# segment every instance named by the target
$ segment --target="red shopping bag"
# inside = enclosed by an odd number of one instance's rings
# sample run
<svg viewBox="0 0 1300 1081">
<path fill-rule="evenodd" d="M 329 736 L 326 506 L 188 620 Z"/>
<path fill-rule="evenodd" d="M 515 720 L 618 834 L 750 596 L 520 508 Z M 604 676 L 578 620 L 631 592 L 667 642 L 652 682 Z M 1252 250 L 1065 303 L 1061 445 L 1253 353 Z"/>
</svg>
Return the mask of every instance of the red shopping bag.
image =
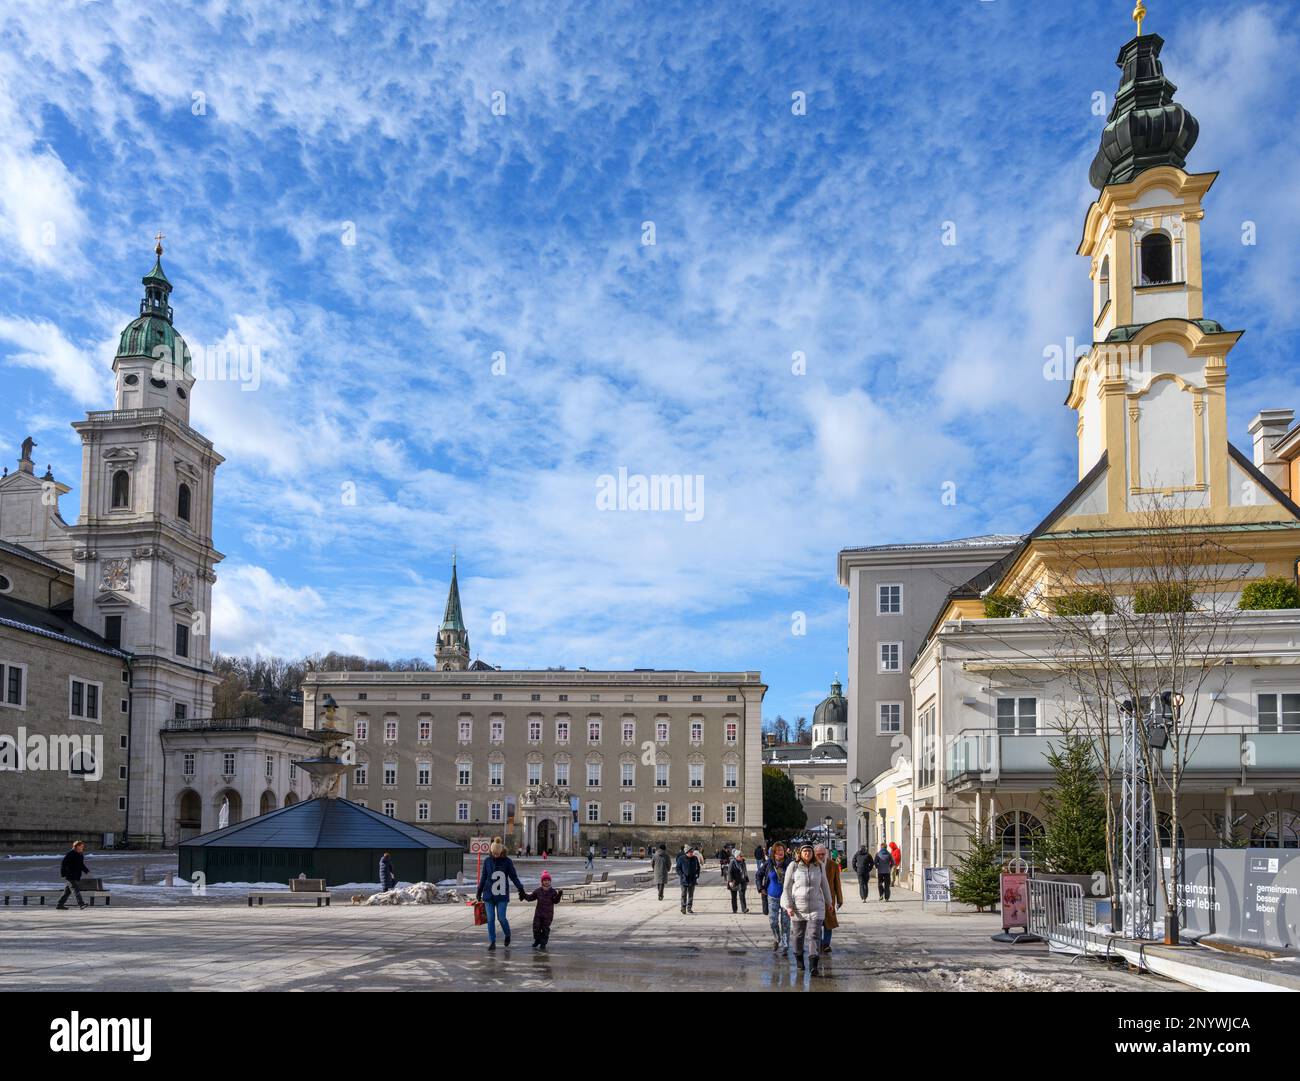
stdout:
<svg viewBox="0 0 1300 1081">
<path fill-rule="evenodd" d="M 487 920 L 485 903 L 481 901 L 477 901 L 473 903 L 473 917 L 474 925 L 477 926 L 486 924 Z"/>
</svg>

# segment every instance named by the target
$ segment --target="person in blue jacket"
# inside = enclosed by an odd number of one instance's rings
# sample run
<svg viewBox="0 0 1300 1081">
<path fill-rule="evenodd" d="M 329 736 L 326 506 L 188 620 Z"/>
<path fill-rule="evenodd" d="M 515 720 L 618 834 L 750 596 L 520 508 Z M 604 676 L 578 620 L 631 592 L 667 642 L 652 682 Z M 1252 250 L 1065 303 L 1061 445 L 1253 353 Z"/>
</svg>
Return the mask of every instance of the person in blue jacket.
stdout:
<svg viewBox="0 0 1300 1081">
<path fill-rule="evenodd" d="M 380 892 L 386 892 L 393 889 L 397 884 L 398 880 L 393 866 L 390 852 L 384 852 L 379 863 Z"/>
<path fill-rule="evenodd" d="M 770 846 L 768 858 L 763 867 L 761 888 L 768 898 L 768 909 L 774 952 L 789 948 L 791 930 L 790 917 L 781 904 L 785 876 L 791 862 L 782 843 L 778 842 Z"/>
<path fill-rule="evenodd" d="M 494 951 L 496 947 L 496 923 L 498 919 L 504 936 L 504 945 L 509 948 L 511 941 L 511 934 L 506 912 L 510 896 L 510 882 L 514 883 L 516 889 L 521 895 L 525 892 L 512 862 L 506 853 L 500 837 L 494 837 L 490 846 L 490 854 L 483 862 L 475 899 L 486 903 L 487 927 L 489 940 L 488 951 Z"/>
</svg>

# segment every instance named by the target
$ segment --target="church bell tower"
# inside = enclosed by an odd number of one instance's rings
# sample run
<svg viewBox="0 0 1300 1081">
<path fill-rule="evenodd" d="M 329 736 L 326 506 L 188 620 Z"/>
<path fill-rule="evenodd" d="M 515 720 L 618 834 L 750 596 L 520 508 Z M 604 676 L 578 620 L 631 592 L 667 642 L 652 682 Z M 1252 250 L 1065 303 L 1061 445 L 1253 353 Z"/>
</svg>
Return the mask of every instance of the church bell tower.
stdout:
<svg viewBox="0 0 1300 1081">
<path fill-rule="evenodd" d="M 1092 513 L 1119 527 L 1154 507 L 1223 514 L 1242 498 L 1243 478 L 1232 461 L 1227 437 L 1225 393 L 1228 354 L 1241 335 L 1204 316 L 1201 241 L 1202 201 L 1218 174 L 1187 172 L 1184 166 L 1200 132 L 1196 118 L 1173 98 L 1177 87 L 1163 74 L 1161 37 L 1140 32 L 1146 10 L 1140 2 L 1134 13 L 1139 32 L 1119 51 L 1120 82 L 1088 177 L 1099 194 L 1087 212 L 1079 254 L 1089 258 L 1093 291 L 1093 345 L 1076 363 L 1067 404 L 1078 413 L 1079 476 L 1082 480 L 1106 457 L 1106 476 L 1088 497 Z"/>
<path fill-rule="evenodd" d="M 189 425 L 190 393 L 195 383 L 189 348 L 172 324 L 171 285 L 161 267 L 162 238 L 159 234 L 154 267 L 143 277 L 144 292 L 139 315 L 122 332 L 113 365 L 116 381 L 114 409 L 94 412 L 73 425 L 83 443 L 80 517 L 72 529 L 75 619 L 132 654 L 131 781 L 130 833 L 133 843 L 162 842 L 170 809 L 163 806 L 162 758 L 158 733 L 168 720 L 210 716 L 215 684 L 210 649 L 211 591 L 221 554 L 212 546 L 213 478 L 223 460 L 210 441 Z"/>
</svg>

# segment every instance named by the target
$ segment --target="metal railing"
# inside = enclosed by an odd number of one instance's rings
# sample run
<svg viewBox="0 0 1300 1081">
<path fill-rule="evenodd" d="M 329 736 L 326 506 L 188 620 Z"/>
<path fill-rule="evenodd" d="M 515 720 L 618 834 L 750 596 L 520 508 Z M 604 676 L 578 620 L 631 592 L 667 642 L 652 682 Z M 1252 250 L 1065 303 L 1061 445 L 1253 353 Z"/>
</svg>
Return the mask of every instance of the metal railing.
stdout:
<svg viewBox="0 0 1300 1081">
<path fill-rule="evenodd" d="M 1053 950 L 1082 954 L 1087 952 L 1086 915 L 1083 887 L 1077 883 L 1029 879 L 1029 932 L 1047 941 Z"/>
<path fill-rule="evenodd" d="M 166 720 L 162 730 L 170 732 L 209 732 L 264 731 L 304 738 L 318 738 L 318 731 L 306 729 L 302 727 L 256 717 L 235 717 L 231 718 L 191 718 Z"/>
</svg>

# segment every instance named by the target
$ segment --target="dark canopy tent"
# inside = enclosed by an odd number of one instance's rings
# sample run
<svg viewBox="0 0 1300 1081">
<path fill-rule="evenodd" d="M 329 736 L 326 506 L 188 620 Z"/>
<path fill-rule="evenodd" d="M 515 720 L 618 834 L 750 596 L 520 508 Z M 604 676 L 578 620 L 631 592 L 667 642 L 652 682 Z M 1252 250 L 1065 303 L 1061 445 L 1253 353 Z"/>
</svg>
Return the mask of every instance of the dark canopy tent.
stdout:
<svg viewBox="0 0 1300 1081">
<path fill-rule="evenodd" d="M 201 871 L 208 882 L 286 882 L 301 875 L 325 879 L 327 886 L 378 881 L 378 863 L 383 852 L 390 852 L 396 874 L 401 881 L 438 881 L 453 878 L 463 867 L 464 846 L 341 798 L 314 799 L 295 804 L 183 842 L 179 850 L 179 873 L 188 880 Z"/>
</svg>

